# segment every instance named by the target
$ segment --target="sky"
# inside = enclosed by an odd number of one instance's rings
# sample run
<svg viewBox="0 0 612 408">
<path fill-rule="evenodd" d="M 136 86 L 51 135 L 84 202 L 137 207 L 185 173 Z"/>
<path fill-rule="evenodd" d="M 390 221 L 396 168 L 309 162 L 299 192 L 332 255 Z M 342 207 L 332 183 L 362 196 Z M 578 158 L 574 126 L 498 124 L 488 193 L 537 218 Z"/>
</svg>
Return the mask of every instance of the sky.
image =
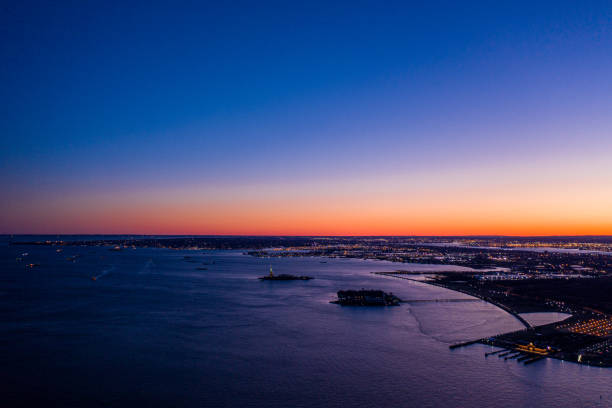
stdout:
<svg viewBox="0 0 612 408">
<path fill-rule="evenodd" d="M 181 2 L 20 2 L 2 5 L 0 20 L 0 233 L 329 235 L 612 235 L 612 2 L 379 2 Z"/>
</svg>

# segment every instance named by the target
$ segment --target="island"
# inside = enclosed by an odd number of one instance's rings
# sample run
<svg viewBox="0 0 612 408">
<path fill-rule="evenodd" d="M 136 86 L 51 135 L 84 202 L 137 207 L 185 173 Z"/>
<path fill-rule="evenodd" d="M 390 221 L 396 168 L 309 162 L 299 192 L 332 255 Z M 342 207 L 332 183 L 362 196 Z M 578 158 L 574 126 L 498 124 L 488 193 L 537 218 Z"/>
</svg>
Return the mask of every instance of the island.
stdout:
<svg viewBox="0 0 612 408">
<path fill-rule="evenodd" d="M 270 265 L 269 275 L 264 276 L 257 278 L 261 280 L 272 281 L 280 281 L 303 280 L 308 280 L 313 279 L 313 277 L 307 276 L 297 276 L 289 274 L 284 274 L 274 275 L 272 267 Z"/>
<path fill-rule="evenodd" d="M 330 302 L 331 303 L 339 304 L 343 306 L 398 306 L 400 302 L 400 299 L 391 293 L 386 293 L 381 290 L 370 290 L 362 289 L 360 290 L 342 290 L 337 292 L 338 299 Z"/>
</svg>

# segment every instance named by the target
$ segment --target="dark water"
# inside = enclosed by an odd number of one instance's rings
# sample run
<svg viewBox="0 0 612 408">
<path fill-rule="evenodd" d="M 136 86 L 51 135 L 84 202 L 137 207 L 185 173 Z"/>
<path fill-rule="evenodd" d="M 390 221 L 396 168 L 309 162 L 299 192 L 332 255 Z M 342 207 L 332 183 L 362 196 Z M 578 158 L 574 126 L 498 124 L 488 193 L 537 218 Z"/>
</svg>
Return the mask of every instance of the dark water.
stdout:
<svg viewBox="0 0 612 408">
<path fill-rule="evenodd" d="M 351 260 L 329 260 L 323 264 L 319 258 L 279 259 L 256 259 L 237 252 L 213 252 L 142 249 L 114 252 L 104 248 L 67 247 L 60 254 L 52 247 L 21 247 L 0 245 L 0 384 L 3 406 L 95 406 L 360 407 L 600 407 L 612 405 L 612 370 L 547 360 L 528 366 L 494 357 L 484 358 L 487 347 L 477 345 L 451 352 L 447 346 L 452 343 L 521 328 L 517 320 L 485 302 L 411 302 L 396 308 L 351 308 L 328 304 L 337 290 L 351 288 L 382 288 L 408 300 L 469 298 L 464 295 L 419 283 L 371 275 L 371 271 L 392 271 L 399 266 L 383 262 Z M 306 282 L 261 282 L 254 278 L 266 273 L 270 262 L 277 273 L 309 274 L 317 279 Z M 437 266 L 403 265 L 399 268 L 433 269 Z M 29 252 L 22 262 L 15 261 L 22 252 Z M 25 263 L 41 263 L 39 267 L 27 269 Z M 74 263 L 65 258 L 80 255 Z M 190 263 L 183 256 L 193 256 Z"/>
</svg>

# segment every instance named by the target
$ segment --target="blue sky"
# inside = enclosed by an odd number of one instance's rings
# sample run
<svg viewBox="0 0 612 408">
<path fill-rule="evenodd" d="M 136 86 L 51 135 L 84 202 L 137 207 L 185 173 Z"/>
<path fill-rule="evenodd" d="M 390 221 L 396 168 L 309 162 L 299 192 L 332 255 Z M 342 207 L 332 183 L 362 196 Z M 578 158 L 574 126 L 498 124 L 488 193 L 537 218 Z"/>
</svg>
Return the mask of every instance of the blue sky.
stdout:
<svg viewBox="0 0 612 408">
<path fill-rule="evenodd" d="M 327 2 L 300 4 L 293 2 L 130 2 L 129 7 L 119 2 L 25 2 L 3 6 L 1 49 L 3 53 L 0 126 L 0 184 L 10 197 L 3 205 L 2 229 L 12 232 L 27 214 L 14 212 L 24 201 L 66 200 L 85 194 L 106 193 L 125 203 L 123 194 L 141 189 L 154 190 L 161 195 L 170 188 L 203 189 L 218 185 L 239 187 L 267 183 L 302 183 L 317 192 L 316 182 L 334 180 L 339 184 L 372 175 L 383 178 L 400 175 L 408 178 L 441 170 L 453 173 L 469 169 L 491 174 L 498 165 L 522 167 L 542 160 L 548 167 L 579 160 L 587 173 L 589 157 L 612 154 L 612 74 L 612 4 L 604 2 L 426 2 Z M 29 211 L 43 211 L 43 204 Z"/>
</svg>

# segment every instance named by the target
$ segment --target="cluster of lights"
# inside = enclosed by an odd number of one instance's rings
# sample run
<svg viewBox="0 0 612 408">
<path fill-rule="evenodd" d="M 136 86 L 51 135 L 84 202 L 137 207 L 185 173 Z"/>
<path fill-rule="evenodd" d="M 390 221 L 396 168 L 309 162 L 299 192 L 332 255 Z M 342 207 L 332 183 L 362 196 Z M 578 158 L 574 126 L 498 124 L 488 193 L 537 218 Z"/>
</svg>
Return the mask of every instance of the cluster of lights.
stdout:
<svg viewBox="0 0 612 408">
<path fill-rule="evenodd" d="M 573 333 L 577 333 L 595 336 L 600 337 L 606 337 L 612 335 L 612 319 L 608 318 L 594 318 L 586 321 L 574 324 L 567 327 L 568 330 Z"/>
<path fill-rule="evenodd" d="M 590 346 L 582 350 L 581 349 L 581 353 L 596 353 L 601 355 L 602 354 L 609 354 L 612 350 L 612 340 L 606 340 L 606 341 Z"/>
</svg>

